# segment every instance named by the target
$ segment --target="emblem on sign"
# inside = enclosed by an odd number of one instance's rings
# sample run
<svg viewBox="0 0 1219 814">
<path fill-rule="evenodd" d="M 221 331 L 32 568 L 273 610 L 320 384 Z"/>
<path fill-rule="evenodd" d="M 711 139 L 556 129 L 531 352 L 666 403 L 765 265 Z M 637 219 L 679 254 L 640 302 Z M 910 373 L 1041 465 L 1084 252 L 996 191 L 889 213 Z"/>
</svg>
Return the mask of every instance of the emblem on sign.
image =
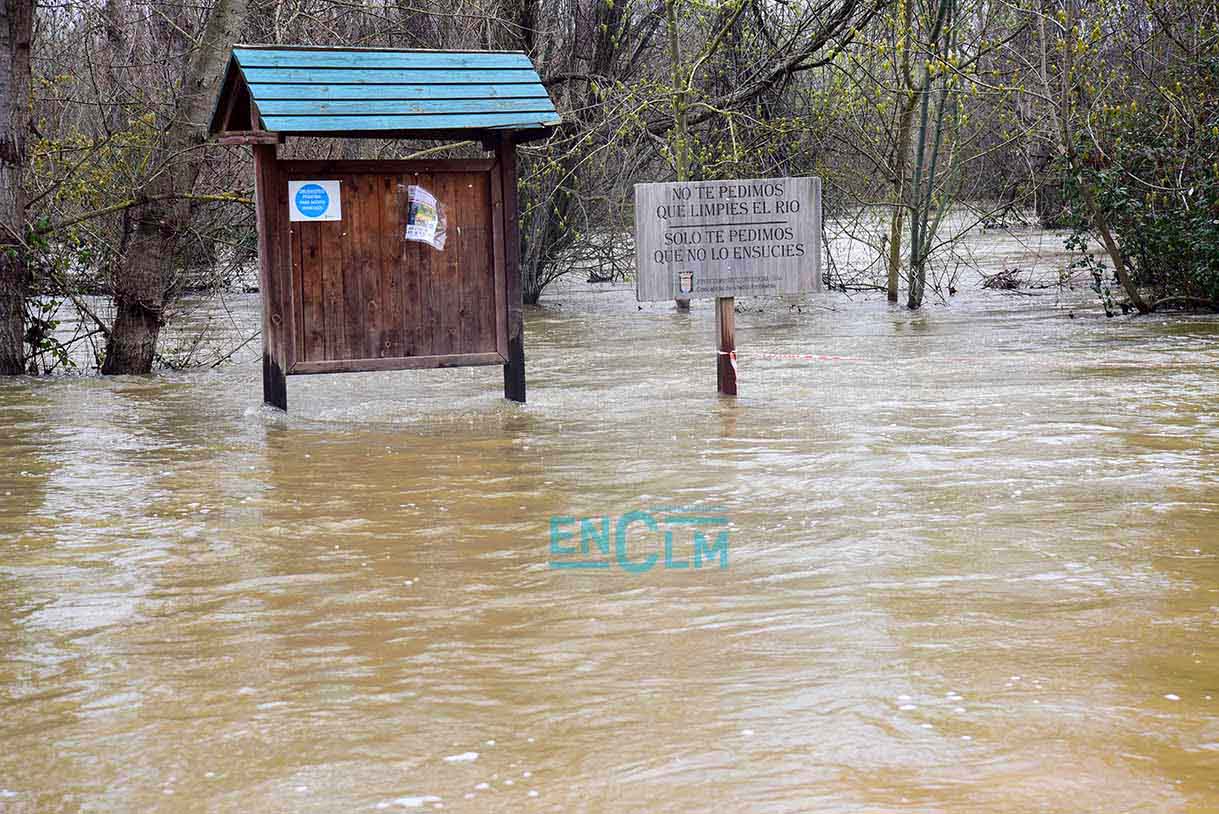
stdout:
<svg viewBox="0 0 1219 814">
<path fill-rule="evenodd" d="M 693 292 L 694 288 L 694 272 L 688 270 L 679 272 L 678 278 L 679 288 L 679 293 L 684 294 L 689 294 Z"/>
</svg>

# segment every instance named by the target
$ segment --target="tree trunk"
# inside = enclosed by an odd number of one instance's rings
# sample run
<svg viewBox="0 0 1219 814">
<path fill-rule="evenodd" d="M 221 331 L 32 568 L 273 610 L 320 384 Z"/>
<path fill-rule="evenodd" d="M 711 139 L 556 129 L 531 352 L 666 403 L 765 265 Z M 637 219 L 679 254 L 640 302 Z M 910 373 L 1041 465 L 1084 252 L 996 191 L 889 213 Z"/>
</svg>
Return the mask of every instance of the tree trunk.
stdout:
<svg viewBox="0 0 1219 814">
<path fill-rule="evenodd" d="M 908 284 L 908 309 L 915 310 L 922 306 L 926 284 L 927 247 L 932 237 L 928 230 L 935 225 L 929 222 L 931 206 L 935 190 L 936 172 L 943 134 L 943 117 L 947 99 L 947 86 L 943 87 L 934 123 L 935 129 L 929 169 L 924 177 L 929 119 L 929 104 L 932 94 L 933 78 L 929 69 L 925 68 L 921 73 L 920 100 L 920 120 L 911 190 L 912 213 L 911 218 L 910 274 Z M 938 57 L 946 61 L 951 47 L 951 34 L 945 34 L 945 24 L 950 20 L 952 12 L 952 0 L 939 0 L 937 16 L 929 44 Z"/>
<path fill-rule="evenodd" d="M 908 198 L 907 184 L 908 176 L 907 168 L 911 147 L 913 120 L 918 98 L 912 90 L 904 94 L 898 125 L 898 138 L 894 156 L 893 177 L 893 210 L 891 214 L 888 242 L 887 275 L 887 300 L 894 303 L 898 302 L 902 250 L 902 238 Z"/>
<path fill-rule="evenodd" d="M 1080 184 L 1093 228 L 1098 234 L 1114 267 L 1115 273 L 1128 298 L 1140 314 L 1149 314 L 1153 308 L 1142 296 L 1131 275 L 1106 216 L 1097 199 L 1094 191 L 1086 179 L 1081 178 Z"/>
<path fill-rule="evenodd" d="M 671 102 L 673 117 L 672 143 L 676 181 L 689 181 L 689 133 L 686 86 L 683 74 L 680 38 L 676 15 L 676 0 L 665 0 L 665 9 L 672 82 L 671 95 Z M 685 312 L 690 310 L 690 299 L 679 297 L 675 301 L 676 310 Z"/>
<path fill-rule="evenodd" d="M 229 52 L 246 14 L 247 0 L 218 0 L 208 17 L 202 37 L 189 59 L 180 95 L 165 135 L 148 166 L 152 168 L 141 192 L 147 202 L 133 209 L 124 224 L 123 252 L 114 276 L 115 321 L 108 339 L 102 374 L 144 374 L 151 371 L 167 298 L 172 287 L 180 236 L 189 226 L 191 209 L 187 200 L 200 171 L 208 117 L 227 64 Z"/>
<path fill-rule="evenodd" d="M 1061 182 L 1050 167 L 1050 162 L 1047 158 L 1033 175 L 1034 191 L 1034 209 L 1041 227 L 1045 229 L 1062 229 L 1065 225 L 1065 199 Z"/>
<path fill-rule="evenodd" d="M 0 0 L 0 375 L 18 375 L 25 371 L 24 337 L 25 331 L 24 316 L 29 277 L 24 248 L 26 196 L 22 184 L 22 174 L 26 165 L 29 124 L 30 73 L 30 55 L 33 21 L 33 0 Z"/>
<path fill-rule="evenodd" d="M 108 341 L 102 370 L 103 374 L 146 373 L 151 371 L 161 324 L 165 272 L 173 266 L 173 249 L 176 242 L 172 224 L 180 215 L 166 211 L 166 202 L 158 201 L 144 204 L 125 222 L 129 230 L 121 277 L 116 278 L 115 301 L 115 317 Z"/>
<path fill-rule="evenodd" d="M 897 33 L 901 85 L 900 104 L 892 169 L 893 201 L 888 241 L 887 276 L 887 301 L 894 303 L 898 302 L 903 227 L 909 195 L 907 181 L 907 170 L 911 148 L 913 121 L 918 98 L 911 65 L 914 31 L 913 2 L 909 0 L 901 7 L 901 16 L 894 21 L 902 27 Z"/>
</svg>

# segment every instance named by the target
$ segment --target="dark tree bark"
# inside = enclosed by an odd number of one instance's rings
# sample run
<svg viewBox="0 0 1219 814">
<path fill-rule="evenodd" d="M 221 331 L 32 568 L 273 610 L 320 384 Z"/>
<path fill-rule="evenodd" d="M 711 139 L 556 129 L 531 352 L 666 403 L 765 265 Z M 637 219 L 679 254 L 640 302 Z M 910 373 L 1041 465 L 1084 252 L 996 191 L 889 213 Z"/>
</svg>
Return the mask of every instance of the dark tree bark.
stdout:
<svg viewBox="0 0 1219 814">
<path fill-rule="evenodd" d="M 33 23 L 33 0 L 0 0 L 0 375 L 16 375 L 24 372 L 24 313 L 29 284 L 29 277 L 24 248 L 26 196 L 22 184 L 22 174 L 26 165 L 30 112 L 30 58 Z"/>
<path fill-rule="evenodd" d="M 572 237 L 568 224 L 576 205 L 578 170 L 597 141 L 577 140 L 572 141 L 575 146 L 560 153 L 551 172 L 536 189 L 522 189 L 522 203 L 521 268 L 523 297 L 526 304 L 536 305 L 544 288 L 553 278 L 551 273 L 561 251 L 560 246 Z M 570 51 L 554 58 L 584 78 L 601 77 L 605 83 L 628 72 L 629 67 L 621 65 L 623 53 L 651 38 L 656 27 L 645 27 L 631 33 L 632 18 L 627 3 L 584 2 L 574 4 L 576 15 L 573 43 Z M 517 39 L 501 47 L 524 50 L 545 64 L 537 7 L 534 0 L 509 0 L 503 8 L 513 14 L 511 30 Z M 604 125 L 599 112 L 601 105 L 591 82 L 583 81 L 563 91 L 568 95 L 570 111 L 566 116 L 578 132 L 591 132 Z"/>
<path fill-rule="evenodd" d="M 124 223 L 122 256 L 114 277 L 115 320 L 108 339 L 102 374 L 143 374 L 151 371 L 167 298 L 177 263 L 179 238 L 188 228 L 192 209 L 188 199 L 202 167 L 202 145 L 206 139 L 207 120 L 227 64 L 228 55 L 246 15 L 247 0 L 218 0 L 210 13 L 203 34 L 190 56 L 181 90 L 171 120 L 150 164 L 154 169 L 141 191 L 144 203 L 132 209 Z"/>
</svg>

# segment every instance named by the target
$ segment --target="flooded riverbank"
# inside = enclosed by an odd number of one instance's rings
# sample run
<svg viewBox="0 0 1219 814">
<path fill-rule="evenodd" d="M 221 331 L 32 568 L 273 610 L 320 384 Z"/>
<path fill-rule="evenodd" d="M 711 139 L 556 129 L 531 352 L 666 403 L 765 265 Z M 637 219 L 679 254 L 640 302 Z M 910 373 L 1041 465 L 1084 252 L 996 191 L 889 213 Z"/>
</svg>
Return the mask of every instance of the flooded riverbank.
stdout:
<svg viewBox="0 0 1219 814">
<path fill-rule="evenodd" d="M 1219 809 L 1219 376 L 1219 325 L 1212 316 L 1104 320 L 1082 291 L 1019 298 L 973 291 L 913 314 L 873 296 L 819 295 L 795 310 L 776 302 L 754 303 L 738 316 L 741 398 L 716 398 L 712 313 L 636 307 L 630 289 L 576 286 L 527 313 L 528 405 L 503 402 L 498 368 L 291 378 L 289 416 L 262 409 L 256 363 L 141 378 L 0 381 L 0 736 L 0 811 L 307 811 L 798 812 L 1201 812 Z M 728 567 L 627 569 L 571 570 L 551 567 L 552 518 L 610 517 L 667 506 L 713 508 L 729 532 Z M 256 324 L 257 296 L 234 303 L 235 318 Z"/>
</svg>

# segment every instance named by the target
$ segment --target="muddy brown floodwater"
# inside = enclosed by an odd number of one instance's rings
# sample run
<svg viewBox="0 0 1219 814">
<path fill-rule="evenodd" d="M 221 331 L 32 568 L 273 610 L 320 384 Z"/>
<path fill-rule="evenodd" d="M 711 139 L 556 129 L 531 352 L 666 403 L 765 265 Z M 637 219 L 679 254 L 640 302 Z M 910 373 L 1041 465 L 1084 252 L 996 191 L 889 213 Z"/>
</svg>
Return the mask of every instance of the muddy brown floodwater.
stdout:
<svg viewBox="0 0 1219 814">
<path fill-rule="evenodd" d="M 702 303 L 688 316 L 636 305 L 629 289 L 575 287 L 528 314 L 529 404 L 502 402 L 498 368 L 291 379 L 289 417 L 259 407 L 259 367 L 250 360 L 214 371 L 139 378 L 65 378 L 0 382 L 0 811 L 331 812 L 425 809 L 464 812 L 1216 812 L 1219 801 L 1219 326 L 1213 317 L 1102 318 L 1083 291 L 1025 297 L 970 291 L 914 314 L 870 296 L 819 295 L 797 312 L 774 302 L 738 316 L 741 398 L 716 398 L 712 312 Z M 668 523 L 664 507 L 693 508 L 728 538 L 728 561 L 690 562 L 693 526 L 675 525 L 673 563 L 628 571 L 611 545 L 610 568 L 551 568 L 551 528 L 579 531 L 562 517 L 610 517 L 643 510 Z M 629 528 L 627 561 L 638 566 L 662 539 L 639 519 Z M 258 298 L 247 297 L 235 314 L 254 325 Z"/>
</svg>

